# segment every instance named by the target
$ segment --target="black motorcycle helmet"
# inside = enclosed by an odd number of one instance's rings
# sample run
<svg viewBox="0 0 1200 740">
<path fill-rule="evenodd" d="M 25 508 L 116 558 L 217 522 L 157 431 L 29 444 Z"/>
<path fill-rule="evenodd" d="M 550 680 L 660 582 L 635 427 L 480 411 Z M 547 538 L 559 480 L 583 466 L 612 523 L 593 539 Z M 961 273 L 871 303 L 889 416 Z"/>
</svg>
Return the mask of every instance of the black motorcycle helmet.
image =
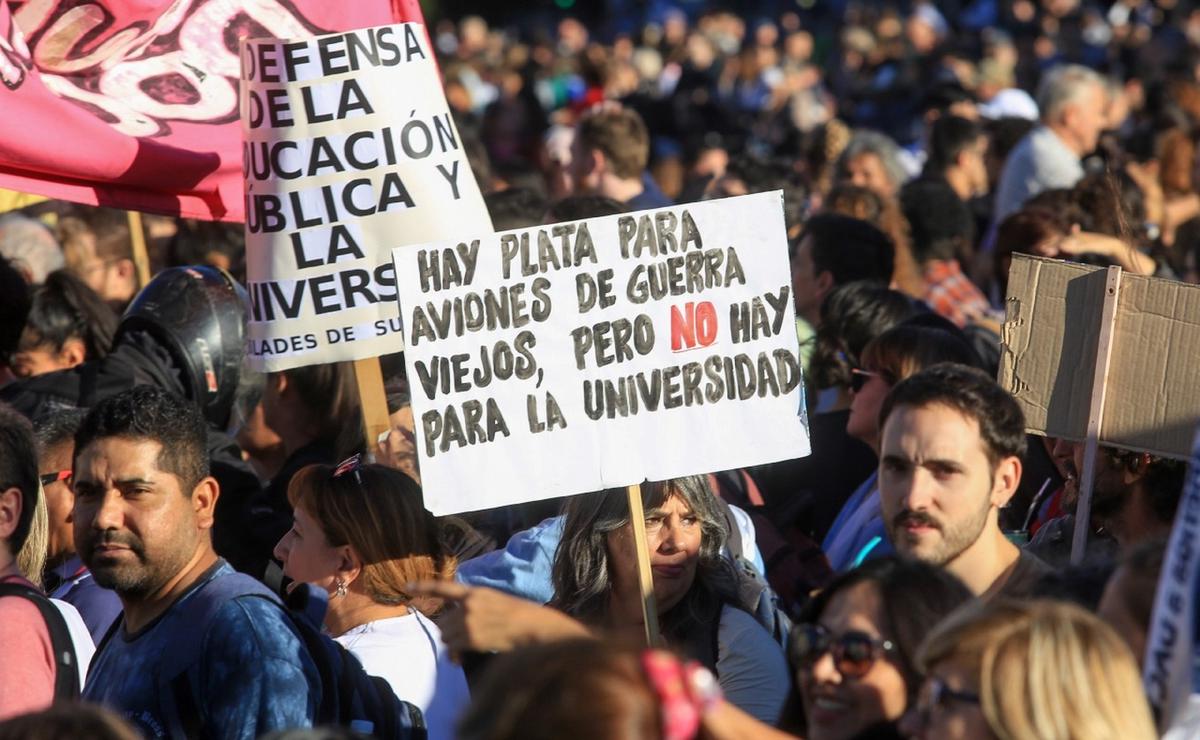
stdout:
<svg viewBox="0 0 1200 740">
<path fill-rule="evenodd" d="M 246 290 L 225 271 L 209 266 L 170 267 L 162 271 L 136 295 L 120 321 L 114 345 L 128 332 L 145 331 L 170 352 L 182 374 L 188 396 L 198 404 L 207 421 L 218 429 L 230 428 L 237 407 L 246 401 L 247 387 L 255 384 L 245 364 L 246 328 L 248 300 Z"/>
</svg>

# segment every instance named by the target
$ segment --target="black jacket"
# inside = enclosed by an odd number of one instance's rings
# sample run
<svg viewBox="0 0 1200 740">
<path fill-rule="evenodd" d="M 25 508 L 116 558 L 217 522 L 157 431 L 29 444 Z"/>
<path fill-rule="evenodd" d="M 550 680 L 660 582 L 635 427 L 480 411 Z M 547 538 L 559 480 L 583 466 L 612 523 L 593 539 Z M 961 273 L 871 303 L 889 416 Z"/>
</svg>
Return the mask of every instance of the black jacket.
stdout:
<svg viewBox="0 0 1200 740">
<path fill-rule="evenodd" d="M 188 394 L 181 372 L 176 368 L 170 352 L 145 332 L 131 332 L 122 336 L 118 345 L 105 357 L 70 369 L 32 377 L 0 389 L 0 399 L 33 420 L 64 409 L 87 409 L 104 399 L 139 385 L 152 385 L 186 398 Z M 274 532 L 262 531 L 248 515 L 250 502 L 260 494 L 261 486 L 251 467 L 243 460 L 240 448 L 227 434 L 210 426 L 207 440 L 211 473 L 220 486 L 213 536 L 215 549 L 235 567 L 258 577 L 261 573 L 252 571 L 263 563 L 262 553 L 269 555 L 276 541 L 266 542 Z"/>
</svg>

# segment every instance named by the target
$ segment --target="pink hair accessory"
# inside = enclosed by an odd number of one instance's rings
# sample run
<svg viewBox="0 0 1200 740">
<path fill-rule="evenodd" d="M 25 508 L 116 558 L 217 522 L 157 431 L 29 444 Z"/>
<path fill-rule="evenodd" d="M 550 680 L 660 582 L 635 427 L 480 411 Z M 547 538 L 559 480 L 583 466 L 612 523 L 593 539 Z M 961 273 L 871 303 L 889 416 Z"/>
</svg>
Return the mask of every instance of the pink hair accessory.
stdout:
<svg viewBox="0 0 1200 740">
<path fill-rule="evenodd" d="M 695 661 L 682 662 L 674 655 L 666 651 L 651 649 L 643 652 L 642 657 L 643 668 L 652 687 L 660 701 L 660 710 L 664 740 L 692 740 L 697 737 L 703 715 L 722 699 L 720 687 L 710 672 Z"/>
</svg>

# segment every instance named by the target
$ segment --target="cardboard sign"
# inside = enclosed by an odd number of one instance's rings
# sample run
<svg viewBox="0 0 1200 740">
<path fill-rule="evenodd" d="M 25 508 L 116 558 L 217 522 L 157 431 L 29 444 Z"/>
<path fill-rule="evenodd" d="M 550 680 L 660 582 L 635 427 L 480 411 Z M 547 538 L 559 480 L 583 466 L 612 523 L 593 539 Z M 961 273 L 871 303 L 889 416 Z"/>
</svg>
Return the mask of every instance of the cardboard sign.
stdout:
<svg viewBox="0 0 1200 740">
<path fill-rule="evenodd" d="M 809 450 L 781 192 L 760 194 L 494 234 L 474 234 L 459 240 L 394 250 L 426 508 L 438 516 L 805 456 Z"/>
<path fill-rule="evenodd" d="M 411 23 L 378 27 L 296 41 L 256 40 L 242 44 L 241 108 L 246 202 L 247 288 L 251 302 L 248 355 L 255 369 L 273 371 L 320 363 L 373 357 L 402 349 L 391 249 L 400 245 L 432 241 L 467 232 L 490 231 L 490 220 L 447 105 L 424 27 Z"/>
<path fill-rule="evenodd" d="M 1085 440 L 1106 284 L 1105 268 L 1015 254 L 1010 273 L 999 381 L 1022 405 L 1029 432 L 1079 441 Z M 1100 439 L 1102 444 L 1179 459 L 1189 458 L 1192 438 L 1200 418 L 1200 385 L 1195 380 L 1200 361 L 1200 286 L 1126 273 L 1122 275 Z"/>
<path fill-rule="evenodd" d="M 1200 647 L 1200 623 L 1197 619 L 1197 593 L 1200 588 L 1200 554 L 1195 544 L 1200 540 L 1200 435 L 1197 435 L 1186 482 L 1161 572 L 1147 640 L 1143 677 L 1147 695 L 1160 716 L 1160 727 L 1168 740 L 1195 738 L 1200 732 L 1200 674 L 1197 670 L 1197 651 Z"/>
</svg>

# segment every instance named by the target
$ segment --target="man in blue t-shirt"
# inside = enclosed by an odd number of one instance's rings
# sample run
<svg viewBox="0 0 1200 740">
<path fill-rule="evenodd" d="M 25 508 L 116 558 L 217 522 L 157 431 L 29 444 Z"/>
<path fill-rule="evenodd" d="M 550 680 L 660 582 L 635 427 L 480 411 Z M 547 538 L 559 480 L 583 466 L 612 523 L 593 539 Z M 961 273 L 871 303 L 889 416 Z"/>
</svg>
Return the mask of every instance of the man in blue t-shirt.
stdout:
<svg viewBox="0 0 1200 740">
<path fill-rule="evenodd" d="M 216 481 L 209 476 L 205 422 L 195 405 L 151 386 L 140 386 L 100 402 L 87 416 L 76 436 L 74 532 L 77 551 L 99 585 L 117 591 L 124 614 L 93 661 L 83 696 L 117 711 L 149 737 L 253 738 L 275 730 L 311 726 L 320 698 L 320 677 L 283 608 L 264 598 L 249 596 L 220 601 L 209 587 L 218 578 L 249 578 L 235 573 L 213 550 L 210 533 L 219 492 Z"/>
</svg>

